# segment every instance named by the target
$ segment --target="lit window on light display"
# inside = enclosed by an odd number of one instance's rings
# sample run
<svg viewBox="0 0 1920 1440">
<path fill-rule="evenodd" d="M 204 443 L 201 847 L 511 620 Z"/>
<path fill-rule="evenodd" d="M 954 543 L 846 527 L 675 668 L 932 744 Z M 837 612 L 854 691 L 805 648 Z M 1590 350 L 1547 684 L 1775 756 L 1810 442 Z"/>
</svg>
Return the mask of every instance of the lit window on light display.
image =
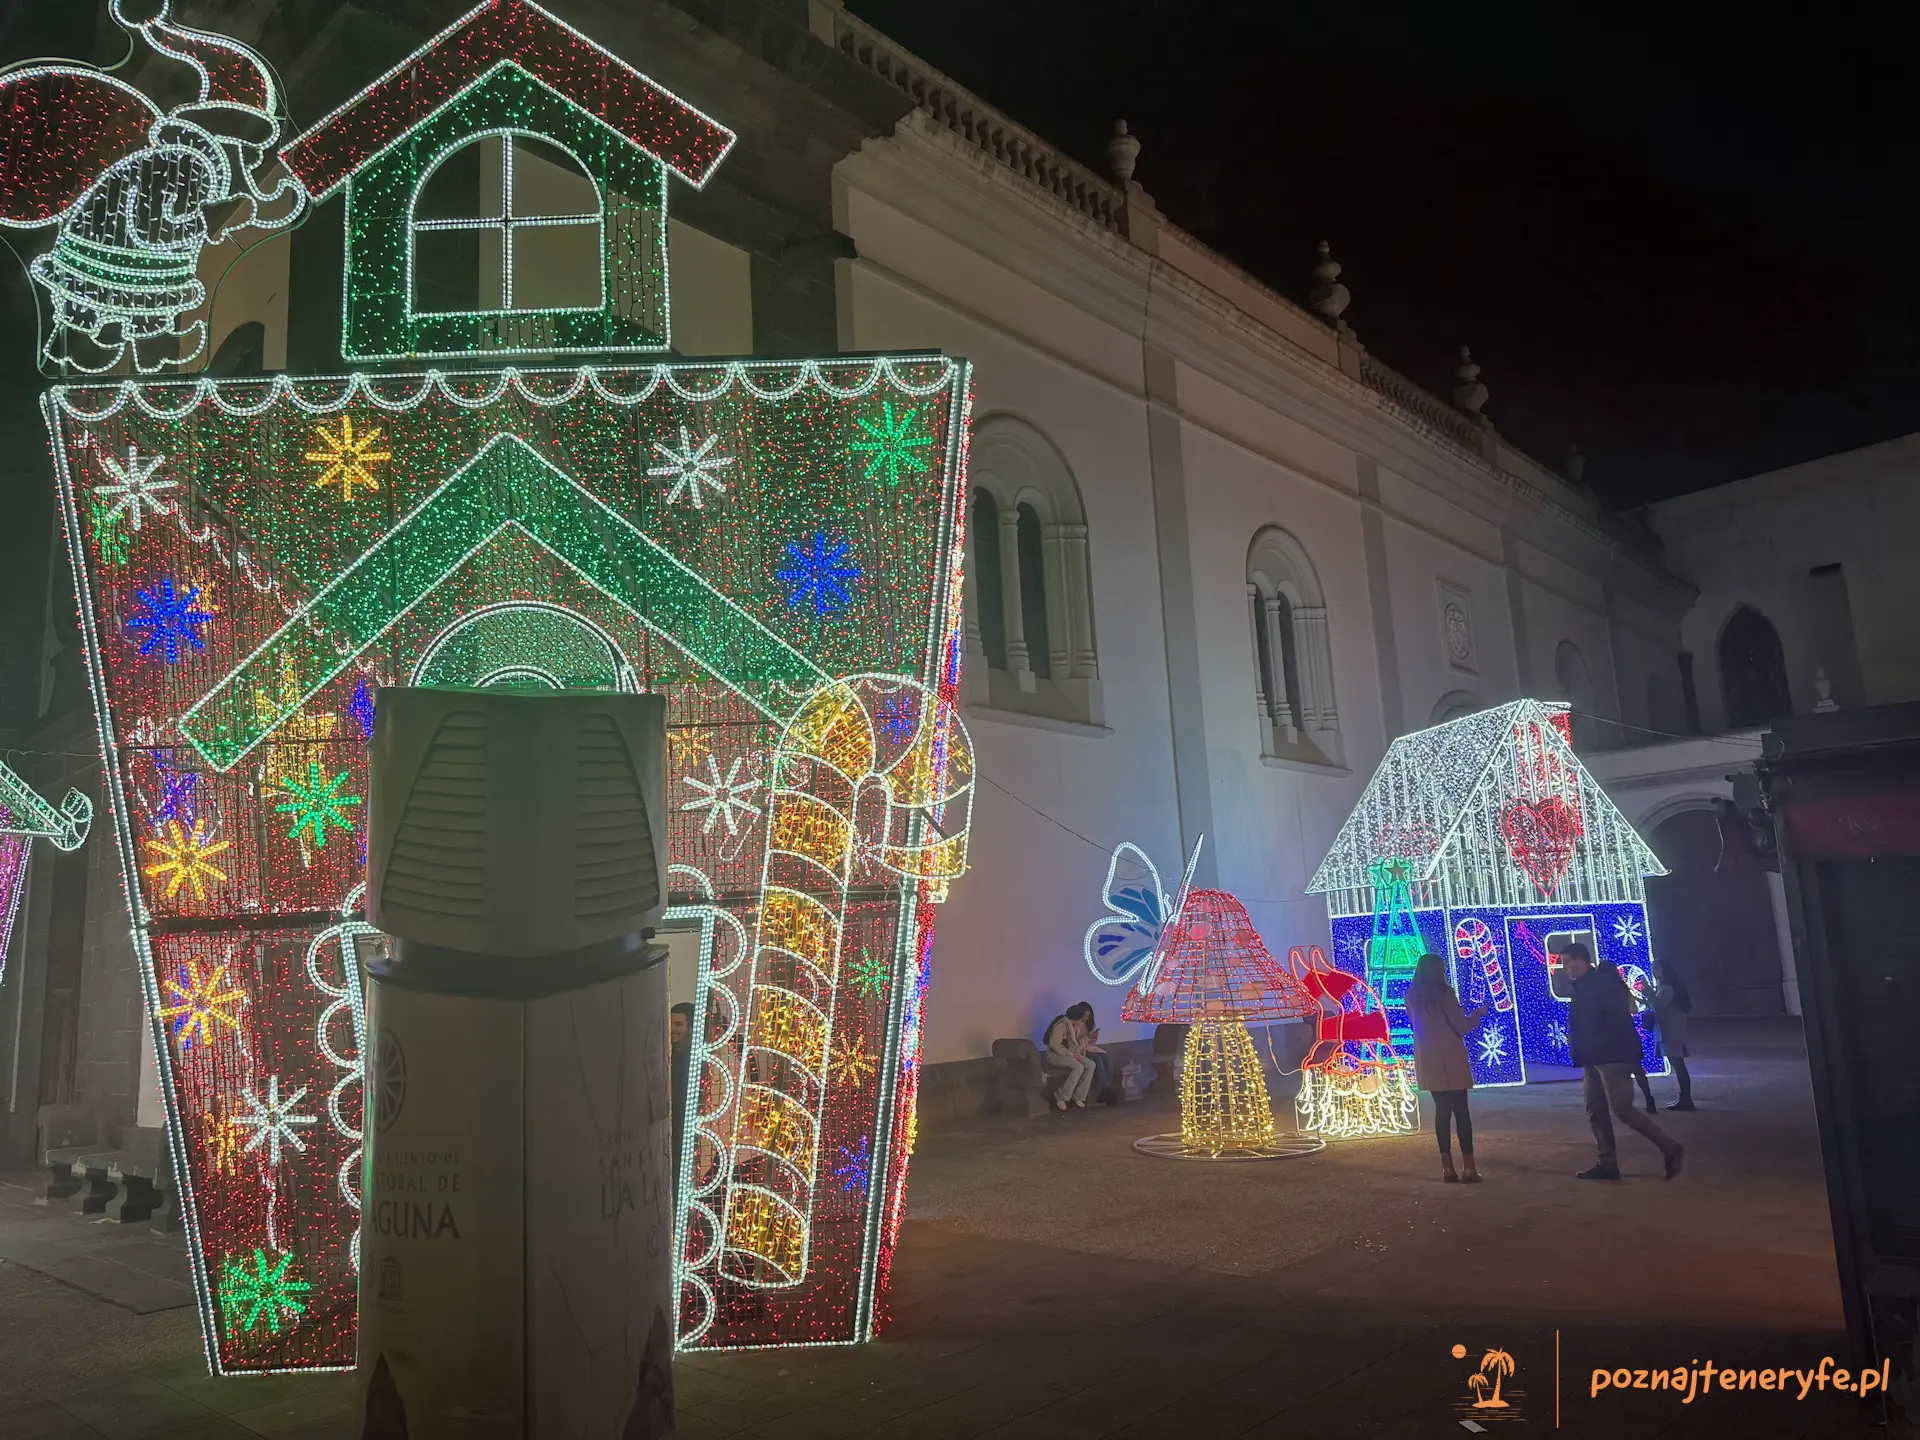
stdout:
<svg viewBox="0 0 1920 1440">
<path fill-rule="evenodd" d="M 209 1358 L 221 1374 L 353 1363 L 365 1031 L 358 964 L 383 939 L 362 922 L 367 762 L 375 693 L 382 684 L 596 686 L 666 694 L 671 922 L 700 930 L 701 958 L 679 1221 L 681 1345 L 858 1343 L 878 1331 L 904 1195 L 936 905 L 965 867 L 974 760 L 956 711 L 969 368 L 939 354 L 839 360 L 105 384 L 54 389 L 45 401 L 148 1008 L 153 1019 Z M 383 81 L 289 148 L 292 170 L 315 195 L 354 184 L 369 147 L 447 114 L 468 66 L 503 59 L 630 138 L 644 120 L 652 160 L 683 175 L 715 165 L 732 137 L 523 0 L 496 0 L 438 38 L 400 86 Z"/>
<path fill-rule="evenodd" d="M 1566 1030 L 1567 1001 L 1555 992 L 1559 950 L 1576 939 L 1600 960 L 1614 962 L 1638 991 L 1649 984 L 1652 952 L 1646 917 L 1644 879 L 1667 872 L 1572 751 L 1566 704 L 1523 700 L 1396 739 L 1307 890 L 1327 896 L 1336 968 L 1366 981 L 1382 999 L 1392 1052 L 1411 1057 L 1403 1000 L 1413 961 L 1428 951 L 1445 957 L 1464 1008 L 1488 1004 L 1486 1018 L 1466 1040 L 1474 1081 L 1483 1086 L 1522 1084 L 1532 1071 L 1563 1072 L 1571 1063 Z M 1650 1016 L 1636 1018 L 1649 1073 L 1665 1073 Z"/>
</svg>

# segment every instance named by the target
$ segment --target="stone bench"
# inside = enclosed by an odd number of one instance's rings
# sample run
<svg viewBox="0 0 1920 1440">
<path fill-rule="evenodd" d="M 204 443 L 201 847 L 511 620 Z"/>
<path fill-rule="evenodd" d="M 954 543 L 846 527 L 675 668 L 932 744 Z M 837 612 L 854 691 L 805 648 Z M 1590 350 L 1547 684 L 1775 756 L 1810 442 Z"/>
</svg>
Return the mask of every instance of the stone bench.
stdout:
<svg viewBox="0 0 1920 1440">
<path fill-rule="evenodd" d="M 66 1204 L 76 1212 L 88 1215 L 102 1215 L 119 1188 L 111 1173 L 123 1158 L 124 1152 L 117 1150 L 100 1150 L 90 1147 L 70 1160 L 70 1170 L 79 1182 L 75 1192 L 67 1197 Z"/>
<path fill-rule="evenodd" d="M 993 1054 L 1007 1065 L 1002 1084 L 1007 1097 L 1006 1110 L 1031 1116 L 1043 1115 L 1052 1108 L 1061 1082 L 1068 1072 L 1064 1068 L 1049 1062 L 1049 1054 L 1027 1038 L 1010 1038 L 994 1041 Z M 1116 1102 L 1141 1099 L 1149 1069 L 1136 1052 L 1142 1042 L 1123 1041 L 1101 1046 L 1110 1057 Z"/>
<path fill-rule="evenodd" d="M 123 1133 L 123 1147 L 107 1167 L 107 1178 L 112 1188 L 112 1195 L 100 1212 L 102 1219 L 113 1223 L 130 1224 L 150 1221 L 160 1206 L 171 1177 L 168 1152 L 162 1130 L 133 1127 Z"/>
<path fill-rule="evenodd" d="M 1161 1024 L 1156 1027 L 1152 1042 L 1152 1062 L 1155 1073 L 1153 1088 L 1157 1091 L 1172 1091 L 1177 1089 L 1183 1049 L 1189 1026 L 1182 1024 Z"/>
<path fill-rule="evenodd" d="M 86 1178 L 73 1170 L 74 1163 L 102 1149 L 98 1124 L 90 1113 L 77 1105 L 45 1105 L 37 1113 L 37 1125 L 42 1163 L 48 1172 L 35 1193 L 34 1204 L 64 1208 L 83 1188 Z"/>
<path fill-rule="evenodd" d="M 170 1153 L 162 1129 L 128 1126 L 119 1131 L 118 1144 L 103 1144 L 91 1119 L 69 1107 L 44 1107 L 41 1119 L 42 1136 L 48 1142 L 42 1152 L 47 1177 L 41 1183 L 34 1202 L 119 1224 L 149 1223 L 157 1232 L 168 1233 L 181 1229 L 177 1188 L 173 1179 Z M 86 1143 L 52 1143 L 73 1140 L 77 1131 Z"/>
</svg>

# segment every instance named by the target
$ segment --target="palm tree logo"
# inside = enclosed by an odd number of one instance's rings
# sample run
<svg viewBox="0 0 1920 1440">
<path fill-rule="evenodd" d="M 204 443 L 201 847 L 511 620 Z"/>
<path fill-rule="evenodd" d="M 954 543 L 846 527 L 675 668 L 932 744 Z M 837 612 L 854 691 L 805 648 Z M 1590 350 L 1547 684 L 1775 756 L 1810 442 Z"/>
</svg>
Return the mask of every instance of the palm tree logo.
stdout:
<svg viewBox="0 0 1920 1440">
<path fill-rule="evenodd" d="M 1468 1378 L 1469 1387 L 1475 1394 L 1473 1409 L 1506 1409 L 1510 1403 L 1501 1396 L 1501 1382 L 1515 1371 L 1515 1363 L 1511 1355 L 1502 1348 L 1485 1351 L 1477 1371 Z M 1491 1395 L 1485 1393 L 1491 1384 Z"/>
</svg>

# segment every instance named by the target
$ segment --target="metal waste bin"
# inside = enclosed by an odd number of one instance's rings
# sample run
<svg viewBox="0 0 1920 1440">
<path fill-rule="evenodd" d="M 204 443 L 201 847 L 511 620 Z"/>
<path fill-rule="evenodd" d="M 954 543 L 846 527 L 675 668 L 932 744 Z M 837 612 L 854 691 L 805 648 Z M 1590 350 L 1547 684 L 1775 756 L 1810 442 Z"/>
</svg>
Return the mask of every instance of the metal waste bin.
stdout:
<svg viewBox="0 0 1920 1440">
<path fill-rule="evenodd" d="M 370 788 L 369 921 L 395 938 L 390 958 L 369 966 L 369 1062 L 360 1264 L 358 1380 L 368 1437 L 652 1437 L 672 1434 L 672 1202 L 665 948 L 649 941 L 665 899 L 661 759 L 665 703 L 660 697 L 589 693 L 383 689 L 378 696 Z"/>
</svg>

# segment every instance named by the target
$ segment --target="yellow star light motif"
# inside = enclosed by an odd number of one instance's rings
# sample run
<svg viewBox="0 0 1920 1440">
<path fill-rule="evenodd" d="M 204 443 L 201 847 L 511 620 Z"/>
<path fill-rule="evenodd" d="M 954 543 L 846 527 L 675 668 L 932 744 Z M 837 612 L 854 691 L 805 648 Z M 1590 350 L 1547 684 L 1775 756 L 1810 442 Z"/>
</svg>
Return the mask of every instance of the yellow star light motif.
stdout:
<svg viewBox="0 0 1920 1440">
<path fill-rule="evenodd" d="M 233 1121 L 212 1109 L 201 1113 L 205 1150 L 211 1167 L 216 1174 L 229 1175 L 235 1172 L 244 1142 L 240 1127 Z"/>
<path fill-rule="evenodd" d="M 231 841 L 221 840 L 214 844 L 202 821 L 196 820 L 191 832 L 186 831 L 178 819 L 168 821 L 165 831 L 145 840 L 152 862 L 142 872 L 165 886 L 164 898 L 171 902 L 184 886 L 189 887 L 196 903 L 206 899 L 205 881 L 226 882 L 228 875 L 210 862 L 210 858 L 230 848 Z"/>
<path fill-rule="evenodd" d="M 832 1066 L 832 1076 L 836 1084 L 848 1087 L 858 1087 L 873 1075 L 877 1063 L 860 1038 L 856 1036 L 850 1043 L 844 1044 L 837 1051 Z"/>
<path fill-rule="evenodd" d="M 371 468 L 373 463 L 392 459 L 390 452 L 373 448 L 380 440 L 383 428 L 375 426 L 356 438 L 350 416 L 342 413 L 339 433 L 331 433 L 323 425 L 315 425 L 314 430 L 322 449 L 306 452 L 305 458 L 325 467 L 315 479 L 315 485 L 322 489 L 338 483 L 342 501 L 351 501 L 355 484 L 371 490 L 378 490 L 380 485 Z"/>
<path fill-rule="evenodd" d="M 668 727 L 666 737 L 675 767 L 682 770 L 695 768 L 711 754 L 711 746 L 705 734 L 698 729 L 679 727 Z"/>
<path fill-rule="evenodd" d="M 156 1019 L 175 1022 L 171 1029 L 184 1048 L 195 1043 L 209 1044 L 220 1026 L 237 1030 L 239 1024 L 233 1011 L 249 1002 L 245 990 L 236 986 L 223 989 L 229 967 L 223 964 L 205 971 L 206 956 L 194 956 L 183 966 L 179 977 L 168 977 L 163 985 L 164 996 L 176 1001 L 155 1010 Z"/>
<path fill-rule="evenodd" d="M 283 657 L 277 698 L 263 686 L 256 686 L 252 697 L 256 718 L 264 728 L 274 731 L 273 739 L 265 748 L 263 788 L 270 790 L 282 789 L 287 779 L 300 777 L 308 761 L 321 753 L 312 747 L 334 738 L 341 726 L 340 716 L 330 712 L 307 713 L 298 709 L 302 697 L 298 673 L 291 659 Z M 275 729 L 275 721 L 284 713 L 288 717 Z"/>
</svg>

